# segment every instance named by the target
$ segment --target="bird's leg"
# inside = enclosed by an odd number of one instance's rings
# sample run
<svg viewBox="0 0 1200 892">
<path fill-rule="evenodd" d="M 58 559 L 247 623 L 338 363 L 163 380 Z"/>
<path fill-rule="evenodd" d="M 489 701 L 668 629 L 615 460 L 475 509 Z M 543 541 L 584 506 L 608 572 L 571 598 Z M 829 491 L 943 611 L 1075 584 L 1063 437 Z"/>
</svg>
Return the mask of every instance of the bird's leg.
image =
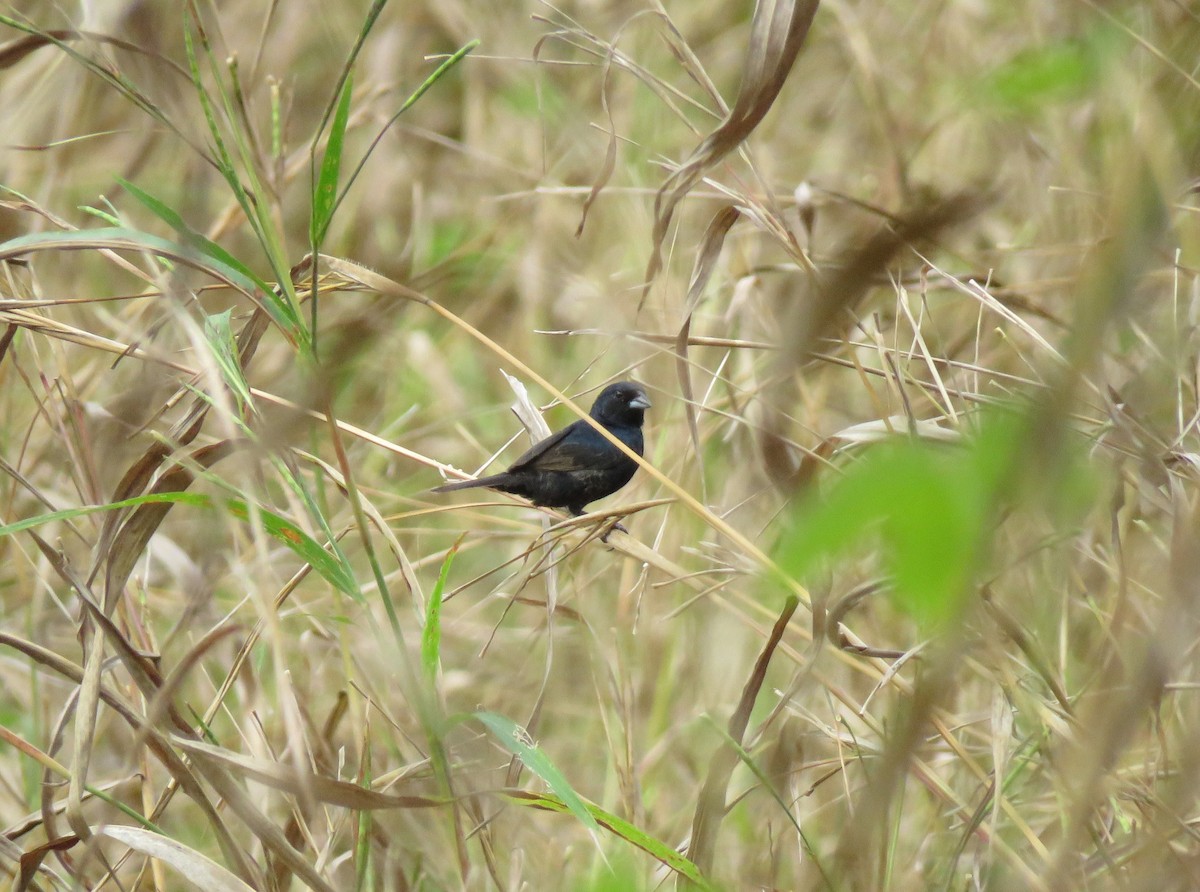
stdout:
<svg viewBox="0 0 1200 892">
<path fill-rule="evenodd" d="M 605 544 L 608 544 L 608 539 L 613 531 L 619 531 L 628 535 L 628 531 L 621 523 L 617 522 L 606 532 L 600 537 L 600 541 Z"/>
<path fill-rule="evenodd" d="M 600 538 L 601 542 L 607 544 L 608 537 L 612 531 L 617 530 L 628 535 L 628 530 L 619 522 L 612 525 Z M 572 516 L 577 517 L 582 516 L 587 512 L 581 507 L 568 506 L 568 510 Z"/>
<path fill-rule="evenodd" d="M 607 544 L 609 536 L 613 531 L 619 531 L 628 535 L 628 530 L 619 522 L 615 522 L 600 538 L 600 542 Z"/>
</svg>

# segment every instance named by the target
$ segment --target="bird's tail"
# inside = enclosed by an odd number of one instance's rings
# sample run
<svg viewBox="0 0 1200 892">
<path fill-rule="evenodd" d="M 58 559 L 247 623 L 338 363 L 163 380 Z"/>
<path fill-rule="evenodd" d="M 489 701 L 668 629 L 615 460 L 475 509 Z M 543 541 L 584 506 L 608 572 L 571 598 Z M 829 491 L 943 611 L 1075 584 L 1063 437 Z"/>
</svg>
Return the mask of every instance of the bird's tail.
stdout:
<svg viewBox="0 0 1200 892">
<path fill-rule="evenodd" d="M 444 493 L 467 489 L 482 487 L 494 487 L 507 479 L 507 474 L 501 474 L 469 480 L 464 480 L 446 484 L 432 489 L 430 492 L 435 493 Z"/>
</svg>

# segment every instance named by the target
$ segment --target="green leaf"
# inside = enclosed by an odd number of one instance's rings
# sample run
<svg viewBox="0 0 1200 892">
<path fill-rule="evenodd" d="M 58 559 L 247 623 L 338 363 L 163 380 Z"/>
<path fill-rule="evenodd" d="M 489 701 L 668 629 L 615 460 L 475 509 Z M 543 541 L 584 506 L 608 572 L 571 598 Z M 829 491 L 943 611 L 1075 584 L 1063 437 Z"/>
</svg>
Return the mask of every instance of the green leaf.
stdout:
<svg viewBox="0 0 1200 892">
<path fill-rule="evenodd" d="M 203 30 L 198 22 L 189 16 L 183 35 L 190 76 L 202 109 L 213 144 L 216 150 L 215 163 L 218 171 L 226 181 L 249 219 L 253 219 L 252 211 L 245 189 L 238 176 L 232 157 L 227 148 L 218 124 L 212 99 L 204 84 L 192 36 L 193 26 L 198 30 L 204 49 L 208 49 Z"/>
<path fill-rule="evenodd" d="M 361 595 L 351 569 L 347 563 L 338 559 L 292 522 L 262 507 L 256 507 L 256 515 L 261 521 L 266 532 L 295 553 L 335 587 L 358 600 Z M 0 526 L 0 538 L 55 521 L 76 518 L 96 513 L 155 503 L 173 503 L 208 509 L 224 507 L 230 515 L 241 520 L 247 520 L 251 513 L 245 501 L 234 499 L 217 501 L 205 495 L 185 492 L 168 492 L 147 494 L 116 502 L 72 508 L 40 515 Z"/>
<path fill-rule="evenodd" d="M 598 825 L 646 852 L 671 869 L 688 879 L 706 892 L 715 888 L 705 878 L 696 865 L 669 845 L 632 824 L 590 802 L 585 802 L 584 806 L 590 816 Z M 574 813 L 561 798 L 549 794 L 521 791 L 508 793 L 507 797 L 515 804 L 555 811 L 561 813 Z"/>
<path fill-rule="evenodd" d="M 989 81 L 994 97 L 1003 104 L 1018 107 L 1041 103 L 1053 97 L 1065 97 L 1078 94 L 1091 82 L 1093 73 L 1090 61 L 1078 43 L 1064 42 L 1022 52 L 993 73 Z"/>
<path fill-rule="evenodd" d="M 255 283 L 264 294 L 271 294 L 272 288 L 233 255 L 217 244 L 188 226 L 180 214 L 161 200 L 121 177 L 117 177 L 117 182 L 142 204 L 179 234 L 185 244 L 222 263 L 238 271 L 244 276 Z"/>
<path fill-rule="evenodd" d="M 1081 37 L 1060 40 L 1025 49 L 983 76 L 976 91 L 978 101 L 1009 111 L 1027 114 L 1053 104 L 1078 98 L 1095 89 L 1107 67 L 1108 59 L 1120 48 L 1119 35 L 1111 27 L 1099 27 Z"/>
<path fill-rule="evenodd" d="M 228 309 L 222 313 L 205 316 L 204 333 L 210 345 L 215 360 L 226 384 L 235 395 L 244 412 L 252 403 L 250 388 L 244 376 L 239 357 L 236 340 L 232 330 L 231 322 L 232 310 Z"/>
<path fill-rule="evenodd" d="M 266 194 L 256 171 L 255 154 L 250 148 L 248 134 L 235 126 L 232 133 L 233 143 L 242 162 L 244 175 L 249 184 L 244 183 L 219 123 L 213 98 L 205 87 L 193 39 L 194 28 L 213 76 L 226 123 L 240 120 L 233 107 L 229 93 L 224 87 L 211 44 L 194 8 L 189 7 L 189 16 L 184 31 L 185 47 L 190 73 L 216 152 L 215 165 L 234 195 L 269 262 L 278 286 L 265 291 L 264 306 L 285 335 L 305 353 L 311 352 L 311 333 L 305 329 L 291 281 L 281 233 L 277 231 L 269 206 L 254 196 Z"/>
<path fill-rule="evenodd" d="M 422 642 L 421 649 L 423 666 L 431 686 L 436 682 L 440 666 L 440 648 L 441 634 L 440 619 L 444 593 L 450 569 L 463 538 L 461 537 L 451 548 L 444 559 L 438 579 L 430 596 L 427 607 L 424 627 L 422 631 Z"/>
<path fill-rule="evenodd" d="M 298 555 L 324 578 L 344 593 L 355 599 L 361 599 L 361 593 L 349 565 L 330 552 L 291 521 L 258 505 L 255 510 L 266 532 Z M 239 500 L 227 500 L 225 504 L 231 514 L 240 519 L 249 519 L 250 513 L 247 504 Z"/>
<path fill-rule="evenodd" d="M 320 172 L 313 196 L 313 208 L 310 233 L 313 245 L 318 249 L 329 228 L 337 201 L 340 168 L 349 113 L 353 82 L 352 74 L 348 73 L 344 81 L 324 153 Z"/>
<path fill-rule="evenodd" d="M 176 492 L 148 494 L 124 500 L 99 505 L 83 506 L 43 514 L 6 524 L 0 525 L 0 538 L 60 520 L 68 520 L 86 516 L 91 514 L 154 503 L 182 503 L 202 507 L 209 507 L 212 501 L 206 496 L 193 493 Z"/>
<path fill-rule="evenodd" d="M 307 337 L 289 303 L 272 288 L 263 292 L 261 279 L 245 273 L 245 267 L 236 261 L 231 265 L 222 257 L 191 244 L 181 243 L 132 229 L 120 227 L 106 227 L 97 229 L 34 233 L 16 238 L 0 244 L 0 260 L 44 250 L 126 250 L 143 251 L 204 271 L 259 301 L 273 321 L 286 336 L 298 343 L 307 343 Z"/>
<path fill-rule="evenodd" d="M 776 547 L 776 559 L 783 572 L 800 579 L 821 563 L 860 546 L 869 538 L 880 542 L 896 605 L 927 627 L 936 628 L 957 616 L 985 559 L 994 528 L 1004 514 L 1041 509 L 1051 514 L 1060 529 L 1095 499 L 1088 463 L 1077 444 L 1060 442 L 1038 428 L 1036 409 L 1020 411 L 1001 407 L 984 413 L 975 434 L 956 447 L 902 436 L 871 447 L 819 496 L 811 495 L 795 507 L 791 525 Z"/>
<path fill-rule="evenodd" d="M 352 576 L 349 560 L 342 549 L 338 538 L 334 533 L 325 514 L 317 503 L 311 491 L 301 478 L 295 474 L 293 466 L 279 455 L 273 455 L 271 461 L 280 479 L 303 504 L 311 522 L 325 537 L 332 560 L 341 566 Z M 338 586 L 353 598 L 360 603 L 366 603 L 356 583 L 353 592 Z"/>
<path fill-rule="evenodd" d="M 926 625 L 935 625 L 955 615 L 961 599 L 967 594 L 970 575 L 976 564 L 976 550 L 984 519 L 978 509 L 978 481 L 971 480 L 961 465 L 962 456 L 937 455 L 945 448 L 909 441 L 889 455 L 880 455 L 878 474 L 893 477 L 891 510 L 885 512 L 883 530 L 894 577 L 895 595 L 901 606 Z"/>
<path fill-rule="evenodd" d="M 95 229 L 34 233 L 12 239 L 0 245 L 0 260 L 42 250 L 96 250 L 103 249 L 144 251 L 183 263 L 206 272 L 252 296 L 258 292 L 256 283 L 239 269 L 218 258 L 207 255 L 190 246 L 132 229 L 120 227 L 106 227 Z"/>
<path fill-rule="evenodd" d="M 778 559 L 785 572 L 800 578 L 819 562 L 836 556 L 860 544 L 867 535 L 879 536 L 892 581 L 896 604 L 926 626 L 936 627 L 957 615 L 981 561 L 988 534 L 1005 498 L 1012 494 L 1001 491 L 1022 442 L 1019 424 L 986 422 L 967 444 L 954 447 L 903 437 L 872 447 L 833 484 L 824 499 L 810 499 L 798 506 L 792 526 L 778 546 Z"/>
<path fill-rule="evenodd" d="M 548 757 L 531 738 L 526 730 L 505 716 L 485 711 L 473 713 L 474 718 L 480 721 L 505 748 L 519 757 L 532 772 L 544 781 L 559 798 L 570 813 L 591 830 L 598 832 L 600 828 L 595 819 L 585 806 L 583 801 Z"/>
<path fill-rule="evenodd" d="M 342 68 L 331 103 L 337 103 L 327 106 L 315 131 L 310 151 L 313 169 L 313 212 L 310 219 L 310 248 L 315 255 L 318 251 L 337 207 L 345 193 L 337 194 L 340 164 L 344 148 L 344 137 L 350 102 L 353 68 L 369 35 L 375 26 L 387 0 L 373 0 L 354 44 Z M 317 146 L 332 115 L 334 119 L 323 158 L 320 176 L 316 176 L 315 169 Z M 314 300 L 314 329 L 316 305 Z"/>
<path fill-rule="evenodd" d="M 459 49 L 449 57 L 414 91 L 381 129 L 348 178 L 346 184 L 337 200 L 339 204 L 345 197 L 363 169 L 375 147 L 386 133 L 405 111 L 417 102 L 424 94 L 430 88 L 479 45 L 480 40 L 474 39 Z"/>
<path fill-rule="evenodd" d="M 405 101 L 398 112 L 397 116 L 412 106 L 440 79 L 480 44 L 480 39 L 473 39 L 456 51 L 442 62 L 438 67 Z"/>
</svg>

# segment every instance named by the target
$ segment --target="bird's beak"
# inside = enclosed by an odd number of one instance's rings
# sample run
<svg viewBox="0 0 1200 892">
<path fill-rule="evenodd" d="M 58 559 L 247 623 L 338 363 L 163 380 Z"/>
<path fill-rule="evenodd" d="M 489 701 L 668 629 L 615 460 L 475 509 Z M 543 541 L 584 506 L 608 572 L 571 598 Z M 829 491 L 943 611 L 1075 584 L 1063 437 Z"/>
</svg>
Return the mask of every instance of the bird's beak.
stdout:
<svg viewBox="0 0 1200 892">
<path fill-rule="evenodd" d="M 650 408 L 653 406 L 645 394 L 640 394 L 630 401 L 629 406 L 632 408 L 645 410 Z"/>
</svg>

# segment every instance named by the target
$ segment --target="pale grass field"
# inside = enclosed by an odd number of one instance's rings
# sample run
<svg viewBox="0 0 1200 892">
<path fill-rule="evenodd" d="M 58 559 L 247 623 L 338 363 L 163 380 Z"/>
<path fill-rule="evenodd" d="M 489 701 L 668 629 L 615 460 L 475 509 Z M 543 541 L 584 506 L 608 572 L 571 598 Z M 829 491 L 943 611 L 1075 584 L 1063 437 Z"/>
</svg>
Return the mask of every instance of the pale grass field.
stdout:
<svg viewBox="0 0 1200 892">
<path fill-rule="evenodd" d="M 824 2 L 807 32 L 790 2 L 742 4 L 392 2 L 365 35 L 339 125 L 332 106 L 368 9 L 363 3 L 11 3 L 0 25 L 0 187 L 0 683 L 0 861 L 11 889 L 489 889 L 1186 890 L 1200 887 L 1198 392 L 1200 8 L 1189 2 Z M 489 493 L 429 494 L 444 477 L 504 466 L 527 446 L 506 372 L 557 429 L 609 382 L 634 377 L 650 390 L 645 469 L 581 523 Z M 322 198 L 321 294 L 311 310 L 313 192 L 334 196 L 368 160 L 336 206 Z M 470 49 L 388 126 L 434 69 L 462 47 Z M 618 515 L 630 534 L 598 537 Z"/>
</svg>

